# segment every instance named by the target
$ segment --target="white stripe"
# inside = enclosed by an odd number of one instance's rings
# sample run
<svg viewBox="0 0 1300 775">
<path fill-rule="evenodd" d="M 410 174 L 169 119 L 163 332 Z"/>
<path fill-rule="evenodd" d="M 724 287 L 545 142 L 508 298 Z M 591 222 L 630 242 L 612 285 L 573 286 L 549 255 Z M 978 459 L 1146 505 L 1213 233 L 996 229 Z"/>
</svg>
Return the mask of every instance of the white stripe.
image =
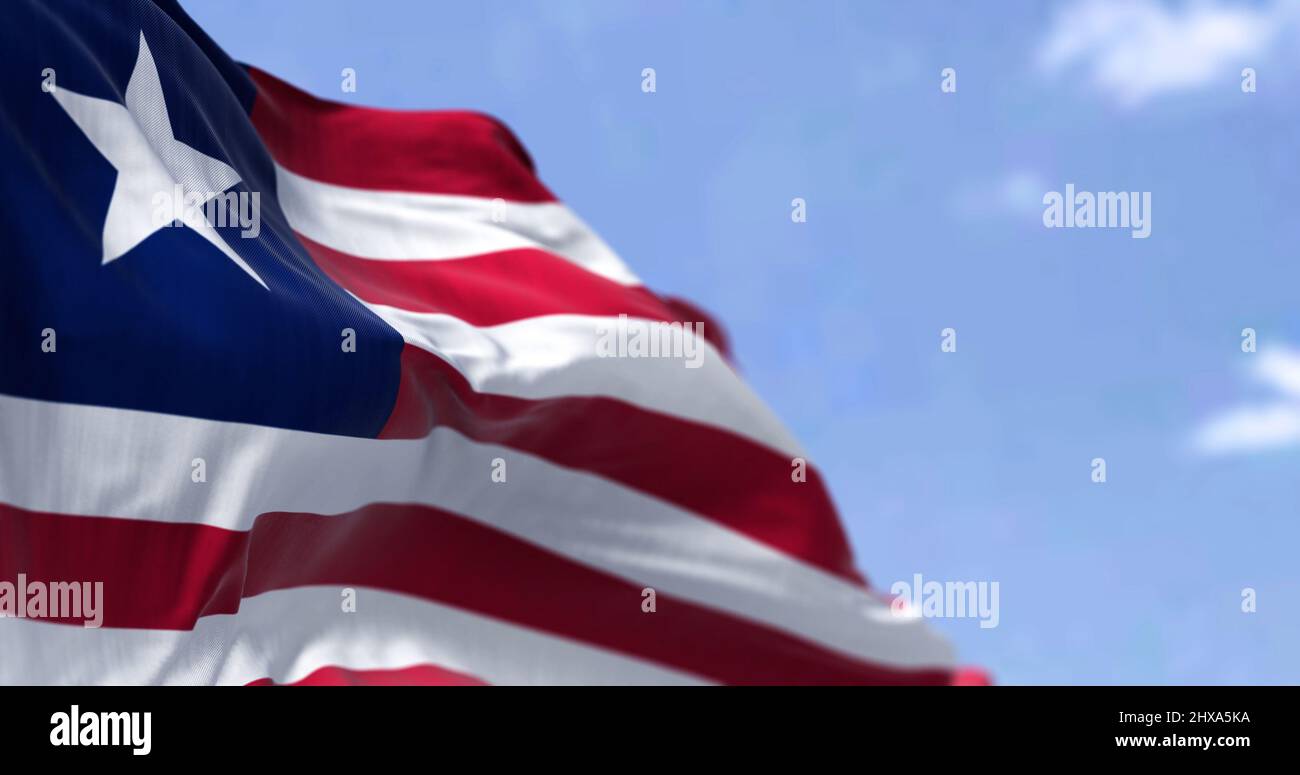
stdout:
<svg viewBox="0 0 1300 775">
<path fill-rule="evenodd" d="M 281 683 L 299 681 L 323 666 L 337 666 L 358 670 L 381 670 L 431 664 L 480 678 L 492 684 L 664 684 L 697 683 L 702 679 L 642 661 L 437 603 L 373 589 L 356 589 L 356 612 L 342 612 L 340 586 L 323 586 L 274 591 L 243 600 L 239 613 L 200 617 L 193 631 L 87 628 L 30 620 L 0 619 L 0 684 L 114 684 L 244 684 L 267 677 Z"/>
<path fill-rule="evenodd" d="M 445 427 L 417 440 L 378 440 L 326 435 L 125 410 L 52 403 L 2 396 L 0 410 L 0 500 L 33 511 L 206 524 L 247 531 L 259 514 L 270 512 L 345 513 L 375 502 L 422 504 L 454 512 L 623 579 L 776 627 L 878 664 L 905 667 L 944 667 L 953 662 L 949 646 L 917 619 L 894 616 L 887 605 L 856 586 L 721 525 L 605 479 L 500 446 L 473 442 Z M 492 460 L 499 457 L 508 462 L 506 483 L 491 483 Z M 206 463 L 207 483 L 191 482 L 192 460 L 202 457 Z"/>
<path fill-rule="evenodd" d="M 504 203 L 504 211 L 494 209 L 494 200 L 476 197 L 358 189 L 326 183 L 304 177 L 276 165 L 277 198 L 292 228 L 307 238 L 344 253 L 362 258 L 396 260 L 431 260 L 454 259 L 518 248 L 540 248 L 560 256 L 594 273 L 628 286 L 641 284 L 637 277 L 581 219 L 562 203 Z"/>
<path fill-rule="evenodd" d="M 545 315 L 482 328 L 443 313 L 418 313 L 359 300 L 398 331 L 408 343 L 440 356 L 464 375 L 476 391 L 534 400 L 578 396 L 601 396 L 620 400 L 639 407 L 727 430 L 792 457 L 807 457 L 797 441 L 709 342 L 693 336 L 688 340 L 696 345 L 698 357 L 601 357 L 598 344 L 603 337 L 612 343 L 622 330 L 646 325 L 648 321 L 581 315 Z M 688 369 L 691 359 L 700 365 Z"/>
</svg>

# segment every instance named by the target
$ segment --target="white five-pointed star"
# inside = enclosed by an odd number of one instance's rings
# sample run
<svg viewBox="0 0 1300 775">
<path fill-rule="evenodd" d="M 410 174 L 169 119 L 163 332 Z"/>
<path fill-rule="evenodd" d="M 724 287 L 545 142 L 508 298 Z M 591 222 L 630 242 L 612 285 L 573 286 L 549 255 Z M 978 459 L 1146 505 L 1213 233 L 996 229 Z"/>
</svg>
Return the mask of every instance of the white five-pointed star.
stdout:
<svg viewBox="0 0 1300 775">
<path fill-rule="evenodd" d="M 206 202 L 241 181 L 239 175 L 229 165 L 208 156 L 174 138 L 156 66 L 142 31 L 138 55 L 125 95 L 125 104 L 78 94 L 58 85 L 52 92 L 58 102 L 96 148 L 117 170 L 117 178 L 104 223 L 102 242 L 102 264 L 106 264 L 124 255 L 159 228 L 154 219 L 154 197 L 161 192 L 170 196 L 178 183 L 186 193 L 197 193 Z M 200 207 L 185 207 L 181 221 L 212 244 L 266 289 L 261 278 L 235 253 L 204 217 Z"/>
</svg>

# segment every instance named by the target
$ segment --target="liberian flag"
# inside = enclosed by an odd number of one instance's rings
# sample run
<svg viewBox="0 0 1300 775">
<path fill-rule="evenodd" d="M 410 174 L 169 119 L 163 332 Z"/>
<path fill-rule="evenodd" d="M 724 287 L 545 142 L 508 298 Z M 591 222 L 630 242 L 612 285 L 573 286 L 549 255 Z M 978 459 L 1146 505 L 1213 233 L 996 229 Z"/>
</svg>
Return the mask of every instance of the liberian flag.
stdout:
<svg viewBox="0 0 1300 775">
<path fill-rule="evenodd" d="M 859 574 L 823 481 L 794 438 L 736 375 L 718 327 L 690 306 L 656 294 L 541 182 L 524 147 L 500 121 L 472 111 L 384 111 L 328 102 L 230 59 L 171 1 L 7 0 L 0 29 L 0 67 L 8 78 L 0 106 L 0 327 L 0 683 L 948 683 L 955 675 L 950 647 L 915 617 L 897 615 Z M 79 590 L 103 593 L 72 611 Z"/>
</svg>

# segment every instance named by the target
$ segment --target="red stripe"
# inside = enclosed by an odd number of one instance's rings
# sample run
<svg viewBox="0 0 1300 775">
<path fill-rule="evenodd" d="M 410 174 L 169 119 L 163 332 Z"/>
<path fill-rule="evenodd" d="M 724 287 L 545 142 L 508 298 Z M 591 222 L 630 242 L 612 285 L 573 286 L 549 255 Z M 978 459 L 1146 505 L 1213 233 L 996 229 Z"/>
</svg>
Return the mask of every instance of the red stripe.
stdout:
<svg viewBox="0 0 1300 775">
<path fill-rule="evenodd" d="M 704 336 L 722 355 L 729 356 L 729 343 L 721 325 L 697 307 L 677 298 L 662 298 L 641 286 L 626 286 L 593 273 L 565 259 L 541 249 L 522 248 L 449 260 L 392 261 L 362 258 L 344 253 L 296 234 L 316 264 L 338 284 L 365 301 L 416 312 L 449 314 L 477 326 L 490 326 L 531 317 L 554 314 L 621 315 L 649 320 L 704 324 Z"/>
<path fill-rule="evenodd" d="M 642 612 L 642 585 L 589 568 L 475 522 L 438 509 L 414 505 L 376 504 L 340 516 L 276 513 L 260 515 L 249 532 L 232 531 L 205 525 L 35 513 L 0 504 L 0 579 L 25 573 L 30 581 L 103 581 L 104 626 L 191 630 L 199 616 L 236 613 L 241 599 L 273 590 L 316 585 L 360 586 L 404 593 L 606 648 L 728 683 L 859 683 L 882 684 L 949 682 L 948 670 L 894 670 L 855 659 L 745 619 L 660 592 L 655 613 Z"/>
<path fill-rule="evenodd" d="M 418 665 L 405 668 L 386 670 L 356 670 L 334 666 L 328 666 L 320 668 L 298 681 L 279 684 L 267 677 L 250 682 L 250 686 L 284 685 L 289 686 L 386 686 L 409 685 L 436 686 L 482 686 L 488 684 L 479 678 L 433 665 Z"/>
<path fill-rule="evenodd" d="M 993 686 L 993 680 L 990 674 L 982 668 L 965 666 L 954 670 L 950 679 L 950 684 L 956 686 Z"/>
<path fill-rule="evenodd" d="M 809 465 L 805 482 L 792 481 L 792 459 L 727 431 L 643 409 L 607 397 L 570 397 L 535 400 L 475 392 L 464 376 L 444 360 L 421 348 L 406 344 L 401 359 L 402 376 L 394 408 L 379 438 L 423 438 L 436 426 L 450 427 L 477 441 L 508 446 L 564 466 L 594 473 L 675 504 L 849 581 L 865 583 L 854 566 L 851 549 L 819 474 Z"/>
<path fill-rule="evenodd" d="M 732 359 L 732 353 L 729 338 L 724 327 L 712 316 L 696 305 L 682 298 L 671 296 L 659 296 L 662 303 L 670 310 L 668 319 L 704 323 L 704 337 L 735 367 L 735 363 Z"/>
<path fill-rule="evenodd" d="M 539 249 L 523 248 L 453 260 L 391 261 L 357 258 L 297 235 L 317 264 L 337 283 L 367 302 L 423 313 L 447 313 L 476 326 L 490 326 L 526 318 L 552 314 L 626 315 L 651 320 L 681 320 L 692 322 L 699 318 L 673 318 L 673 311 L 645 288 L 625 286 L 590 272 L 562 258 Z"/>
<path fill-rule="evenodd" d="M 251 115 L 252 123 L 277 162 L 297 174 L 328 183 L 366 189 L 407 191 L 498 198 L 524 202 L 550 202 L 556 198 L 536 177 L 532 160 L 510 129 L 493 117 L 470 111 L 396 111 L 353 106 L 319 99 L 253 67 L 247 68 L 258 90 Z"/>
</svg>

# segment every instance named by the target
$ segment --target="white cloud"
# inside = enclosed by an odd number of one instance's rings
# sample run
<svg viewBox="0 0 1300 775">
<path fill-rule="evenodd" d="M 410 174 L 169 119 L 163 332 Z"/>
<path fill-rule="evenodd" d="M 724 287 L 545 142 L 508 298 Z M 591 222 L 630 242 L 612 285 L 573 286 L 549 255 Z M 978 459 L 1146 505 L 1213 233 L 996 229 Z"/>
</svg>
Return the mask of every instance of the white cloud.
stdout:
<svg viewBox="0 0 1300 775">
<path fill-rule="evenodd" d="M 1127 107 L 1134 107 L 1159 94 L 1192 90 L 1218 80 L 1225 84 L 1239 84 L 1242 67 L 1260 67 L 1274 45 L 1300 20 L 1300 5 L 1294 0 L 1280 0 L 1264 5 L 1201 3 L 1172 6 L 1153 0 L 1080 0 L 1059 11 L 1049 34 L 1038 53 L 1039 65 L 1051 75 L 1073 68 L 1081 68 L 1094 88 Z"/>
<path fill-rule="evenodd" d="M 1260 353 L 1255 370 L 1256 379 L 1271 385 L 1288 394 L 1294 400 L 1300 403 L 1300 352 L 1289 349 L 1278 349 Z"/>
<path fill-rule="evenodd" d="M 1270 386 L 1281 395 L 1264 404 L 1237 407 L 1209 421 L 1196 432 L 1194 443 L 1198 450 L 1208 454 L 1219 454 L 1262 451 L 1292 446 L 1300 446 L 1300 352 L 1287 348 L 1258 353 L 1254 358 L 1253 378 Z"/>
</svg>

